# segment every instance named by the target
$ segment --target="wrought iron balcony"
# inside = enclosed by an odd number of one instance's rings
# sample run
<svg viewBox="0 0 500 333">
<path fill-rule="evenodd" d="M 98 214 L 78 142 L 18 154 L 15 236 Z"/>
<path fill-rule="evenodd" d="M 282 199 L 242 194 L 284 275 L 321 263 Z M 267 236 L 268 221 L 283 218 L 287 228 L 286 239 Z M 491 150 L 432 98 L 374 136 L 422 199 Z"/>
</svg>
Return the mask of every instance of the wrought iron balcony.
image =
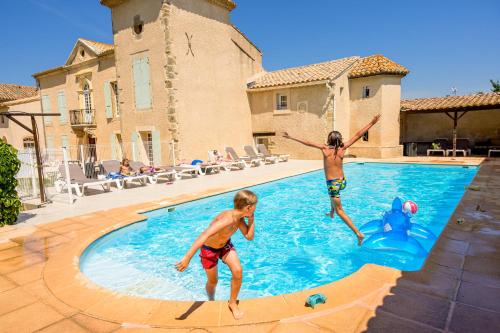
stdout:
<svg viewBox="0 0 500 333">
<path fill-rule="evenodd" d="M 70 122 L 72 126 L 77 127 L 92 127 L 96 126 L 95 114 L 95 110 L 93 109 L 78 109 L 74 110 L 69 110 L 70 116 Z"/>
</svg>

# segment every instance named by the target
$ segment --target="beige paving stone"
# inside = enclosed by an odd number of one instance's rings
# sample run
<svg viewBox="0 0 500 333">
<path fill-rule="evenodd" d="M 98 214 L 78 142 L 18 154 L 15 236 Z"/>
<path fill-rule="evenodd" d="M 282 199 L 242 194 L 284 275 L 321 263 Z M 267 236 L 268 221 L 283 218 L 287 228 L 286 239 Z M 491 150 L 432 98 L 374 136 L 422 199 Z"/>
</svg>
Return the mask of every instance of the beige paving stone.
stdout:
<svg viewBox="0 0 500 333">
<path fill-rule="evenodd" d="M 64 234 L 70 232 L 75 231 L 89 227 L 85 224 L 79 223 L 70 223 L 72 224 L 68 224 L 51 228 L 49 229 L 53 232 L 60 234 Z"/>
<path fill-rule="evenodd" d="M 83 328 L 74 322 L 68 319 L 67 319 L 60 321 L 53 324 L 47 327 L 46 327 L 39 331 L 36 332 L 39 333 L 61 333 L 65 332 L 70 333 L 83 333 L 92 332 L 88 330 Z"/>
<path fill-rule="evenodd" d="M 0 276 L 0 293 L 17 287 L 17 285 L 8 279 L 2 276 Z"/>
<path fill-rule="evenodd" d="M 112 332 L 115 333 L 210 333 L 213 331 L 206 329 L 198 329 L 194 328 L 194 329 L 171 328 L 153 328 L 155 327 L 148 328 L 142 327 L 144 328 L 134 327 L 123 327 L 115 331 Z"/>
<path fill-rule="evenodd" d="M 327 329 L 308 322 L 295 322 L 291 323 L 280 323 L 269 332 L 276 333 L 305 333 L 334 332 L 333 330 Z"/>
<path fill-rule="evenodd" d="M 65 303 L 60 300 L 52 294 L 45 284 L 43 280 L 38 280 L 23 286 L 23 289 L 31 295 L 35 297 L 40 301 L 56 310 L 58 312 L 66 317 L 76 314 L 78 310 L 69 306 Z"/>
<path fill-rule="evenodd" d="M 21 288 L 14 288 L 0 293 L 0 315 L 2 315 L 27 305 L 35 302 L 36 298 L 27 293 Z"/>
<path fill-rule="evenodd" d="M 12 241 L 5 241 L 0 243 L 0 251 L 14 247 L 20 245 Z"/>
<path fill-rule="evenodd" d="M 63 236 L 54 234 L 54 236 L 41 238 L 25 237 L 21 240 L 19 239 L 20 246 L 26 250 L 37 252 L 48 252 L 47 250 L 53 247 L 56 247 L 62 244 L 66 243 L 70 241 L 70 239 Z"/>
<path fill-rule="evenodd" d="M 7 274 L 7 277 L 19 285 L 23 285 L 28 283 L 42 278 L 42 273 L 45 263 L 39 263 L 17 271 Z"/>
<path fill-rule="evenodd" d="M 134 298 L 126 296 L 121 296 L 113 295 L 95 303 L 89 307 L 85 309 L 85 313 L 96 317 L 105 318 L 112 321 L 122 322 L 140 323 L 138 324 L 146 323 L 153 313 L 159 306 L 161 301 L 157 300 L 141 298 Z"/>
<path fill-rule="evenodd" d="M 88 330 L 95 333 L 107 333 L 115 330 L 119 328 L 120 326 L 118 323 L 107 321 L 102 320 L 82 314 L 83 313 L 78 313 L 71 317 L 72 320 Z"/>
<path fill-rule="evenodd" d="M 40 263 L 45 261 L 46 259 L 42 254 L 36 253 L 31 252 L 31 253 L 21 256 L 1 261 L 0 264 L 0 274 L 7 274 L 27 267 L 33 265 Z"/>
<path fill-rule="evenodd" d="M 227 305 L 227 302 L 222 302 L 220 317 L 220 325 L 240 325 L 244 324 L 276 321 L 282 318 L 293 316 L 293 311 L 283 297 L 279 296 L 274 297 L 270 297 L 244 300 L 240 302 L 239 307 L 244 313 L 244 317 L 239 320 L 235 320 Z"/>
<path fill-rule="evenodd" d="M 18 247 L 14 247 L 4 250 L 0 251 L 0 263 L 1 265 L 1 261 L 21 256 L 25 255 L 26 253 L 30 253 L 31 251 L 21 246 L 16 246 Z"/>
<path fill-rule="evenodd" d="M 369 314 L 375 315 L 373 310 L 368 310 L 367 308 L 358 306 L 354 306 L 343 310 L 330 313 L 329 314 L 326 310 L 324 315 L 319 316 L 315 318 L 311 318 L 306 320 L 313 323 L 320 327 L 331 330 L 335 332 L 356 332 L 358 327 L 366 324 L 367 318 L 369 318 Z"/>
<path fill-rule="evenodd" d="M 37 302 L 8 313 L 0 317 L 0 333 L 25 332 L 32 332 L 64 319 L 64 317 L 46 305 L 40 302 Z"/>
<path fill-rule="evenodd" d="M 148 321 L 149 325 L 164 327 L 204 327 L 209 326 L 214 327 L 219 325 L 219 319 L 222 302 L 218 301 L 212 302 L 206 302 L 202 301 L 194 302 L 165 302 L 160 303 L 158 308 L 154 311 Z"/>
<path fill-rule="evenodd" d="M 263 323 L 248 325 L 229 326 L 215 327 L 211 327 L 207 329 L 212 333 L 234 333 L 232 332 L 241 333 L 267 333 L 272 331 L 280 322 L 272 322 L 270 323 Z M 203 332 L 201 329 L 199 333 Z"/>
</svg>

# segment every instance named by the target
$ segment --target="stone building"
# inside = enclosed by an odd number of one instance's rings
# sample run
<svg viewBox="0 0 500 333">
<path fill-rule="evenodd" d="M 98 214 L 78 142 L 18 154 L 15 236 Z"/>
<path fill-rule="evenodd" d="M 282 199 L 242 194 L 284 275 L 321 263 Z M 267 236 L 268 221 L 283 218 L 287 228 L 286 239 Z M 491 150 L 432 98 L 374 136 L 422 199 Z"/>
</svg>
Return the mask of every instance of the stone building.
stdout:
<svg viewBox="0 0 500 333">
<path fill-rule="evenodd" d="M 0 139 L 12 145 L 19 150 L 34 148 L 34 139 L 32 135 L 24 129 L 7 118 L 1 116 L 2 112 L 10 112 L 17 111 L 31 113 L 41 113 L 40 101 L 36 87 L 11 84 L 0 84 Z M 37 119 L 40 141 L 40 145 L 44 147 L 44 127 L 38 116 Z M 18 121 L 30 128 L 32 126 L 30 117 L 15 117 Z"/>
<path fill-rule="evenodd" d="M 351 148 L 351 153 L 359 156 L 388 157 L 403 154 L 399 142 L 399 116 L 400 82 L 409 70 L 382 56 L 351 57 L 318 64 L 269 72 L 263 71 L 261 51 L 230 22 L 230 13 L 236 6 L 232 0 L 101 0 L 102 4 L 111 9 L 114 45 L 78 39 L 66 63 L 62 66 L 35 74 L 40 90 L 41 102 L 44 112 L 58 111 L 63 115 L 58 119 L 45 119 L 47 147 L 95 145 L 94 157 L 99 160 L 124 156 L 156 165 L 172 163 L 172 159 L 206 159 L 208 150 L 232 146 L 238 150 L 254 141 L 265 143 L 273 150 L 289 152 L 293 158 L 318 158 L 316 153 L 282 140 L 278 134 L 285 129 L 296 135 L 323 142 L 331 129 L 338 129 L 347 138 L 378 112 L 384 114 L 381 122 L 361 141 Z"/>
</svg>

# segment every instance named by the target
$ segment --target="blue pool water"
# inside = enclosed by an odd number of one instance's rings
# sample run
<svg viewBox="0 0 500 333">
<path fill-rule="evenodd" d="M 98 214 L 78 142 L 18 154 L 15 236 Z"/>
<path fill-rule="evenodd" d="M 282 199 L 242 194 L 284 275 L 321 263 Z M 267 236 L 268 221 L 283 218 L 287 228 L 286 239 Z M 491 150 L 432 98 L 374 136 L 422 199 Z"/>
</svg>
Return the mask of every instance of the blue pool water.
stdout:
<svg viewBox="0 0 500 333">
<path fill-rule="evenodd" d="M 330 206 L 322 170 L 253 187 L 259 198 L 256 214 L 255 241 L 246 241 L 239 232 L 232 237 L 244 270 L 244 280 L 240 295 L 241 299 L 289 293 L 325 284 L 342 278 L 354 272 L 367 262 L 405 270 L 418 270 L 425 260 L 400 252 L 383 252 L 357 247 L 354 235 L 338 217 L 333 220 L 325 216 Z M 96 284 L 129 295 L 172 300 L 205 300 L 204 285 L 206 277 L 196 254 L 188 269 L 180 274 L 173 266 L 185 253 L 199 234 L 220 211 L 231 208 L 234 192 L 178 205 L 173 213 L 163 209 L 147 213 L 148 220 L 118 230 L 95 241 L 84 253 L 80 262 L 82 272 Z M 369 221 L 380 217 L 384 211 L 390 209 L 393 198 L 397 196 L 417 202 L 420 210 L 411 220 L 430 229 L 434 234 L 439 235 L 476 172 L 476 167 L 365 163 L 367 164 L 346 164 L 345 169 L 348 185 L 342 193 L 343 207 L 358 227 Z M 224 264 L 219 264 L 219 284 L 215 298 L 224 299 L 229 296 L 230 272 Z"/>
</svg>

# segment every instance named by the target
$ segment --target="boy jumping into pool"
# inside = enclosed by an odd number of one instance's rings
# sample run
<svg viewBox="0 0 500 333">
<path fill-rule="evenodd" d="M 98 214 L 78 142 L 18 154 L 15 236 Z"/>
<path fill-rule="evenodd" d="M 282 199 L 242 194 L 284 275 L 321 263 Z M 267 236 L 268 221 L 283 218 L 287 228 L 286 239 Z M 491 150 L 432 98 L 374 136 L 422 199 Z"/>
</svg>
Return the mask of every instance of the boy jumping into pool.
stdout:
<svg viewBox="0 0 500 333">
<path fill-rule="evenodd" d="M 218 270 L 217 265 L 220 258 L 230 269 L 232 274 L 231 287 L 231 293 L 228 305 L 233 314 L 234 318 L 238 320 L 243 317 L 243 313 L 238 307 L 237 298 L 242 282 L 242 269 L 239 258 L 230 238 L 239 229 L 245 238 L 251 241 L 254 237 L 254 212 L 256 208 L 257 200 L 257 196 L 252 192 L 248 190 L 242 190 L 237 193 L 234 198 L 234 209 L 224 211 L 215 218 L 206 230 L 202 232 L 185 255 L 176 265 L 177 270 L 181 272 L 186 269 L 197 250 L 201 247 L 200 257 L 202 265 L 205 270 L 207 277 L 206 290 L 209 300 L 214 300 L 215 291 L 218 280 Z M 246 217 L 248 220 L 248 225 L 245 221 Z"/>
<path fill-rule="evenodd" d="M 319 144 L 300 139 L 290 136 L 286 131 L 283 135 L 284 137 L 298 142 L 310 147 L 316 148 L 322 151 L 323 155 L 324 169 L 327 187 L 331 202 L 331 209 L 328 215 L 334 219 L 335 211 L 356 235 L 358 239 L 358 245 L 362 244 L 364 236 L 356 227 L 343 209 L 340 196 L 340 191 L 345 189 L 347 184 L 343 169 L 343 160 L 346 150 L 357 141 L 374 125 L 378 122 L 380 115 L 376 115 L 367 125 L 360 130 L 349 140 L 343 144 L 341 132 L 335 131 L 330 132 L 327 139 L 327 144 Z"/>
</svg>

